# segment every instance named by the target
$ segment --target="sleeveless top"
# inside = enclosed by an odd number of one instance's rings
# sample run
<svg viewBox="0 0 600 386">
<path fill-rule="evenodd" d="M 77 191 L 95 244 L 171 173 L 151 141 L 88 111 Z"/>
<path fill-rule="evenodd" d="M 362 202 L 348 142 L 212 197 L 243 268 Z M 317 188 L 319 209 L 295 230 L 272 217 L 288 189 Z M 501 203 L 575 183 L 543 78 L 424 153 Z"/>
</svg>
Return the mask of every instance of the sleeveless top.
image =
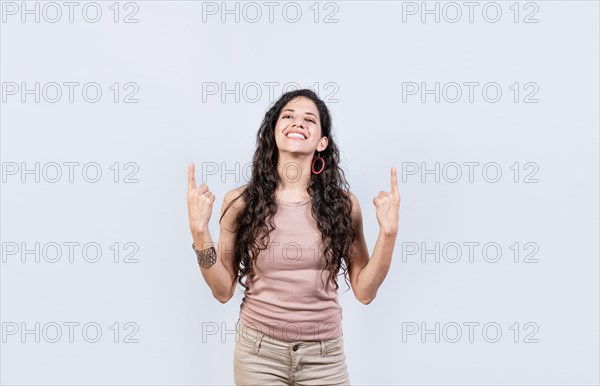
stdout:
<svg viewBox="0 0 600 386">
<path fill-rule="evenodd" d="M 311 213 L 311 200 L 296 202 L 277 200 L 278 209 L 273 219 L 276 228 L 269 234 L 270 242 L 266 250 L 262 250 L 255 261 L 252 273 L 247 276 L 246 284 L 249 288 L 245 290 L 244 297 L 240 306 L 240 320 L 251 328 L 258 330 L 270 337 L 287 342 L 300 341 L 315 341 L 331 339 L 342 335 L 342 309 L 338 301 L 338 293 L 329 279 L 329 270 L 322 271 L 325 266 L 321 234 Z"/>
</svg>

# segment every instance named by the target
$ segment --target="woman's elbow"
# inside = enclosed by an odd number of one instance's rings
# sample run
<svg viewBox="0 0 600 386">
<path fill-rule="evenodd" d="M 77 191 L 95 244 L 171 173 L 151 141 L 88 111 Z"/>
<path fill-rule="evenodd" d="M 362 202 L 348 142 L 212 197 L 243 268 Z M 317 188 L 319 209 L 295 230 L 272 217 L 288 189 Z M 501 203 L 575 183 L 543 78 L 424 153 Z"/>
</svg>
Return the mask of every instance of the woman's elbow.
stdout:
<svg viewBox="0 0 600 386">
<path fill-rule="evenodd" d="M 367 297 L 369 296 L 356 296 L 357 300 L 359 300 L 362 304 L 367 305 L 369 304 L 374 300 L 375 296 Z"/>
<path fill-rule="evenodd" d="M 234 293 L 235 292 L 231 291 L 227 293 L 219 293 L 213 292 L 213 297 L 217 299 L 220 303 L 224 304 L 226 303 L 233 297 Z"/>
</svg>

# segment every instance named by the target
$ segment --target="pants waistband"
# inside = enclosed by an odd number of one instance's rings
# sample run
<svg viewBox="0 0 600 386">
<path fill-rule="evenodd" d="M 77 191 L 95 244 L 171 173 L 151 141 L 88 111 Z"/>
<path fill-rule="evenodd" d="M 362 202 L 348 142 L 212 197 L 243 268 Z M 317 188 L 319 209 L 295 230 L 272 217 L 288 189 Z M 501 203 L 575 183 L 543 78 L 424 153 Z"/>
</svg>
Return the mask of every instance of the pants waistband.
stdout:
<svg viewBox="0 0 600 386">
<path fill-rule="evenodd" d="M 289 342 L 280 340 L 267 335 L 263 332 L 243 323 L 239 318 L 236 327 L 236 340 L 243 340 L 247 343 L 251 344 L 253 348 L 253 352 L 256 353 L 260 350 L 266 350 L 284 354 L 288 353 L 301 352 L 305 354 L 320 354 L 323 358 L 333 348 L 339 345 L 343 345 L 343 337 L 341 336 L 327 340 L 311 341 L 299 341 Z"/>
</svg>

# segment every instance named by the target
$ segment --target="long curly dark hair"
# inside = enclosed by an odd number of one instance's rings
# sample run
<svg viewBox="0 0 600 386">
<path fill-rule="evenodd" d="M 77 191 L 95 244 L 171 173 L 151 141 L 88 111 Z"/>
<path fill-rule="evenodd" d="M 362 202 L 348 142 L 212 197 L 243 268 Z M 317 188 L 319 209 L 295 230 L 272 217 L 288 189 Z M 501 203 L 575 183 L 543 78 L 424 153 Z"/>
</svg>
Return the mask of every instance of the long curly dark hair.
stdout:
<svg viewBox="0 0 600 386">
<path fill-rule="evenodd" d="M 311 212 L 321 233 L 325 268 L 330 270 L 329 278 L 337 291 L 339 287 L 337 280 L 337 273 L 341 267 L 347 284 L 348 272 L 351 266 L 350 247 L 356 236 L 351 223 L 352 202 L 349 191 L 349 185 L 339 164 L 339 151 L 331 133 L 331 116 L 325 103 L 310 89 L 301 89 L 284 93 L 267 111 L 257 134 L 256 149 L 253 158 L 251 179 L 242 193 L 228 204 L 220 218 L 219 223 L 231 205 L 240 197 L 244 198 L 245 205 L 236 216 L 238 227 L 235 235 L 234 266 L 238 268 L 237 281 L 246 289 L 250 288 L 241 280 L 246 276 L 251 275 L 253 264 L 261 250 L 265 250 L 270 242 L 269 234 L 275 227 L 272 216 L 277 212 L 275 192 L 280 180 L 277 170 L 279 154 L 274 132 L 277 121 L 283 107 L 294 98 L 303 97 L 311 99 L 317 106 L 321 124 L 322 136 L 328 137 L 328 146 L 319 154 L 325 160 L 325 167 L 319 175 L 311 173 L 307 190 L 312 202 Z"/>
</svg>

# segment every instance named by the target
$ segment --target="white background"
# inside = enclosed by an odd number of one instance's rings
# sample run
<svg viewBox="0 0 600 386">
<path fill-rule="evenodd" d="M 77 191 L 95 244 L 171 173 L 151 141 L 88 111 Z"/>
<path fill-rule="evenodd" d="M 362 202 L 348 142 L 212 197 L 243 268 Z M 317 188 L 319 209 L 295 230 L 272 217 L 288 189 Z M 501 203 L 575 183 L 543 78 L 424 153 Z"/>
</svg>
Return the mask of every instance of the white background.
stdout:
<svg viewBox="0 0 600 386">
<path fill-rule="evenodd" d="M 599 4 L 595 1 L 478 2 L 470 23 L 467 5 L 456 3 L 463 15 L 453 23 L 456 8 L 444 2 L 426 2 L 428 9 L 439 7 L 439 23 L 431 13 L 421 20 L 422 3 L 382 1 L 296 2 L 303 14 L 295 23 L 281 16 L 285 3 L 277 3 L 270 23 L 266 4 L 256 3 L 263 16 L 253 24 L 254 10 L 242 2 L 227 2 L 228 9 L 238 9 L 221 21 L 223 2 L 176 1 L 97 2 L 103 13 L 95 24 L 81 17 L 86 2 L 79 2 L 69 23 L 67 6 L 57 3 L 63 14 L 56 23 L 49 22 L 56 12 L 39 1 L 40 21 L 28 14 L 22 23 L 22 3 L 33 10 L 36 2 L 15 2 L 18 12 L 2 1 L 0 74 L 3 88 L 1 110 L 2 212 L 1 317 L 1 384 L 232 384 L 234 334 L 243 288 L 225 306 L 213 298 L 200 273 L 191 245 L 186 206 L 187 163 L 195 162 L 197 181 L 205 181 L 217 196 L 210 234 L 216 242 L 222 198 L 226 192 L 247 182 L 241 170 L 251 161 L 257 130 L 268 107 L 292 82 L 316 90 L 333 112 L 333 135 L 342 152 L 342 166 L 362 206 L 367 243 L 372 251 L 378 231 L 372 198 L 390 186 L 390 167 L 398 167 L 401 193 L 400 225 L 392 266 L 374 301 L 368 307 L 358 302 L 341 279 L 340 291 L 347 362 L 353 385 L 448 384 L 599 384 L 599 204 L 599 77 Z M 40 90 L 51 82 L 99 83 L 103 93 L 98 103 L 85 102 L 78 87 L 70 104 L 66 93 L 54 104 Z M 33 248 L 37 241 L 41 247 L 62 244 L 62 258 L 52 264 L 39 253 L 8 253 L 10 246 Z M 137 263 L 114 262 L 110 245 L 135 242 Z M 440 101 L 432 94 L 403 95 L 403 84 L 413 82 L 431 89 L 440 82 Z M 137 103 L 122 103 L 131 89 L 122 89 L 116 104 L 109 86 L 135 82 Z M 100 166 L 103 176 L 96 184 L 84 180 L 81 165 L 94 162 Z M 103 257 L 94 264 L 81 256 L 82 244 L 99 243 Z M 482 85 L 498 83 L 503 94 L 495 104 L 482 98 Z M 533 264 L 522 262 L 527 242 L 538 247 Z M 524 103 L 527 82 L 535 83 L 537 103 Z M 438 254 L 408 254 L 411 245 L 433 249 L 439 243 Z M 86 322 L 99 325 L 103 335 L 93 344 L 94 329 L 81 333 Z M 454 88 L 441 88 L 454 82 L 461 85 L 462 97 L 453 104 Z M 32 89 L 40 81 L 39 104 L 20 87 Z M 498 245 L 502 254 L 496 263 L 493 248 L 483 257 L 482 246 Z M 470 104 L 464 82 L 479 82 Z M 80 243 L 71 263 L 65 242 Z M 79 162 L 71 184 L 65 162 Z M 481 172 L 485 164 L 498 165 L 503 175 L 496 183 L 494 168 Z M 218 165 L 217 174 L 202 173 L 202 163 Z M 134 329 L 123 327 L 128 321 L 138 328 L 131 338 L 138 343 L 123 342 Z M 54 183 L 53 163 L 61 165 L 62 177 Z M 470 263 L 466 243 L 479 243 Z M 220 89 L 210 96 L 202 88 L 215 82 Z M 466 162 L 479 163 L 470 182 Z M 110 166 L 117 162 L 121 172 L 115 184 Z M 433 169 L 438 161 L 439 182 L 422 168 Z M 66 322 L 78 323 L 71 343 Z M 517 81 L 521 87 L 517 103 L 510 87 Z M 511 246 L 519 242 L 520 258 L 516 264 Z M 496 343 L 494 327 L 482 332 L 484 324 L 502 328 Z M 133 171 L 138 183 L 124 183 L 125 176 Z M 456 244 L 461 246 L 462 256 L 452 263 Z M 56 326 L 61 326 L 62 337 L 52 344 Z M 123 23 L 125 16 L 133 12 L 137 23 Z M 414 335 L 402 334 L 416 324 L 420 330 Z M 423 335 L 422 327 L 433 331 L 438 322 L 440 331 Z M 477 322 L 471 343 L 468 325 Z M 218 327 L 216 335 L 203 334 L 212 326 Z M 498 21 L 492 23 L 497 7 L 502 11 Z M 457 163 L 463 175 L 454 182 Z M 115 6 L 120 10 L 118 22 L 113 21 Z M 514 163 L 521 172 L 514 182 Z M 458 324 L 462 335 L 453 343 Z M 406 172 L 416 163 L 417 175 Z M 270 97 L 268 83 L 276 83 Z M 217 15 L 206 13 L 215 5 Z"/>
</svg>

